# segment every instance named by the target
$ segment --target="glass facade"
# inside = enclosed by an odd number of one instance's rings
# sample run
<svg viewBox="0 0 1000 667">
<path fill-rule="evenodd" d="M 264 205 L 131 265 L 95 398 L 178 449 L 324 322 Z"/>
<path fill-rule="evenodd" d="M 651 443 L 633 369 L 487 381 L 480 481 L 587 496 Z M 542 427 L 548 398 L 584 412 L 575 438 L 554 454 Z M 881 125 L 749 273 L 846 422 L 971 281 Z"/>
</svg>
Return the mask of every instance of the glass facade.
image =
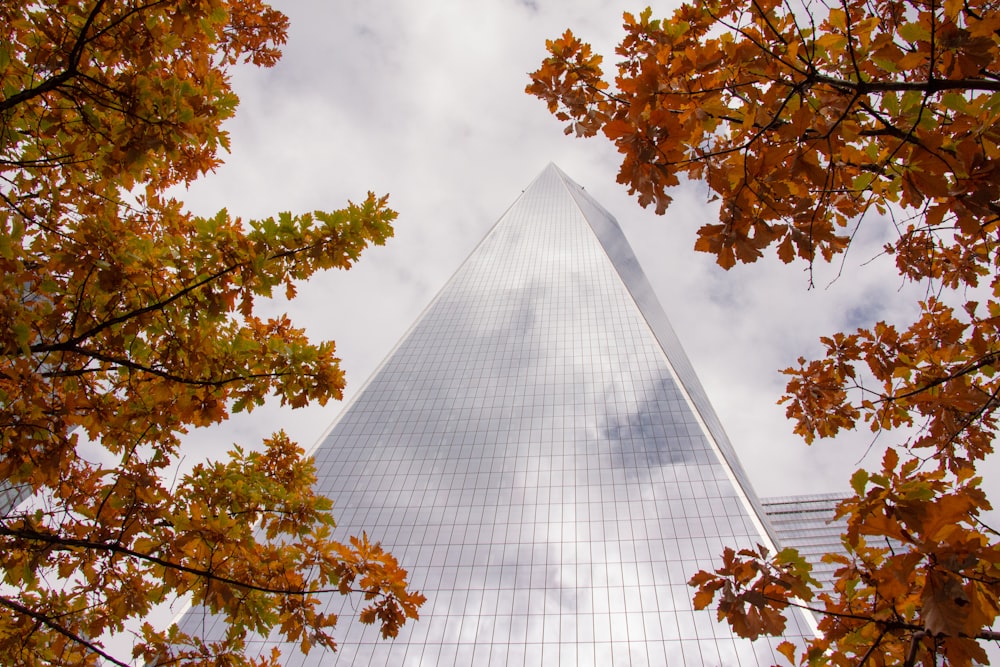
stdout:
<svg viewBox="0 0 1000 667">
<path fill-rule="evenodd" d="M 759 505 L 696 378 L 615 220 L 555 166 L 550 165 L 509 209 L 399 343 L 313 451 L 319 472 L 319 490 L 333 499 L 339 539 L 365 531 L 393 552 L 410 574 L 412 586 L 427 596 L 419 621 L 407 623 L 396 640 L 380 640 L 377 630 L 354 621 L 359 601 L 332 597 L 327 611 L 339 614 L 339 652 L 302 654 L 293 646 L 281 646 L 286 665 L 772 665 L 783 660 L 773 649 L 779 640 L 749 641 L 734 637 L 713 611 L 693 612 L 688 580 L 697 570 L 715 567 L 724 546 L 771 545 Z M 182 620 L 186 631 L 218 632 L 196 608 Z M 789 639 L 812 633 L 802 618 L 790 623 Z"/>
<path fill-rule="evenodd" d="M 767 515 L 777 540 L 782 547 L 794 547 L 813 567 L 813 575 L 826 590 L 832 590 L 833 574 L 840 565 L 822 562 L 822 557 L 829 553 L 847 555 L 840 538 L 847 528 L 846 519 L 835 519 L 836 506 L 849 495 L 841 493 L 766 498 L 762 499 L 762 505 Z"/>
<path fill-rule="evenodd" d="M 24 485 L 15 486 L 7 480 L 0 480 L 0 515 L 5 517 L 26 498 L 30 495 L 31 490 L 30 486 Z"/>
</svg>

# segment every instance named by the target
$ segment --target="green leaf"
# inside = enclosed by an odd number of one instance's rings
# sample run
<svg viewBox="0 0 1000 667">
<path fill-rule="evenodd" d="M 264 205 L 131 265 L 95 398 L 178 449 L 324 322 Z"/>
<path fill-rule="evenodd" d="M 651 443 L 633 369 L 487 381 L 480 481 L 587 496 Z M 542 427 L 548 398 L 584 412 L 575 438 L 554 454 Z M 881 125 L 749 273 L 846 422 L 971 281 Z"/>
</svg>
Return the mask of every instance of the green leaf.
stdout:
<svg viewBox="0 0 1000 667">
<path fill-rule="evenodd" d="M 964 95 L 956 92 L 948 92 L 943 95 L 941 99 L 941 103 L 944 107 L 960 113 L 968 113 L 968 101 Z"/>
<path fill-rule="evenodd" d="M 12 326 L 18 348 L 25 355 L 30 354 L 30 347 L 31 329 L 25 322 L 15 322 Z"/>
<path fill-rule="evenodd" d="M 903 39 L 911 43 L 915 43 L 921 41 L 930 41 L 930 33 L 927 27 L 921 23 L 917 22 L 912 22 L 903 25 L 899 28 L 898 33 Z"/>
<path fill-rule="evenodd" d="M 869 479 L 869 473 L 863 469 L 859 469 L 851 476 L 851 486 L 857 495 L 861 496 L 864 494 L 867 483 Z"/>
</svg>

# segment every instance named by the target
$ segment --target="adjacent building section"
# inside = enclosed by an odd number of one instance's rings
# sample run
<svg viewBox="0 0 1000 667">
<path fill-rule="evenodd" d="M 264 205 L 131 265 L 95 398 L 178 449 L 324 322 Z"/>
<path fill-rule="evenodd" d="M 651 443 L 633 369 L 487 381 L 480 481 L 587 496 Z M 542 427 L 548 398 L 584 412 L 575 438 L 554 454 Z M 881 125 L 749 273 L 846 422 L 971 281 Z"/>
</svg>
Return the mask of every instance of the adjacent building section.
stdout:
<svg viewBox="0 0 1000 667">
<path fill-rule="evenodd" d="M 836 506 L 849 495 L 842 493 L 827 493 L 810 495 L 764 498 L 762 504 L 780 546 L 795 548 L 813 567 L 813 575 L 825 590 L 832 590 L 833 575 L 838 565 L 821 561 L 825 554 L 846 554 L 840 538 L 847 528 L 846 519 L 835 519 Z"/>
</svg>

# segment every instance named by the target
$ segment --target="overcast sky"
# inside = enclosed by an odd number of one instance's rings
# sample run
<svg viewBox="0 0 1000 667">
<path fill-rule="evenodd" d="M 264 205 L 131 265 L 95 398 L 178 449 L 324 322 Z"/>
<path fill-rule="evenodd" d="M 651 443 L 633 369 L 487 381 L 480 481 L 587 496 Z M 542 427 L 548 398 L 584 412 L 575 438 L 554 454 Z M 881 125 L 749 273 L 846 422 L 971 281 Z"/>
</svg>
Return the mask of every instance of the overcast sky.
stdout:
<svg viewBox="0 0 1000 667">
<path fill-rule="evenodd" d="M 771 253 L 764 261 L 722 272 L 710 256 L 692 251 L 697 227 L 717 219 L 698 184 L 680 188 L 666 217 L 642 209 L 615 180 L 619 160 L 607 140 L 567 138 L 542 102 L 523 93 L 528 74 L 545 58 L 544 42 L 570 27 L 614 63 L 613 45 L 620 36 L 622 11 L 640 11 L 645 5 L 602 0 L 479 0 L 474 3 L 455 0 L 393 1 L 300 0 L 273 3 L 290 16 L 291 28 L 283 60 L 272 70 L 239 69 L 233 82 L 242 101 L 236 118 L 228 124 L 233 146 L 226 165 L 182 194 L 193 210 L 208 215 L 223 207 L 245 218 L 341 207 L 347 199 L 362 200 L 368 190 L 388 194 L 399 215 L 395 236 L 386 247 L 371 249 L 351 271 L 322 274 L 303 286 L 296 302 L 272 306 L 286 311 L 316 339 L 335 339 L 349 380 L 348 397 L 356 391 L 484 234 L 549 161 L 556 163 L 618 218 L 676 330 L 760 496 L 844 490 L 851 472 L 860 465 L 878 466 L 883 439 L 872 448 L 870 433 L 807 447 L 794 437 L 777 401 L 785 384 L 778 370 L 819 352 L 818 336 L 884 319 L 905 325 L 919 293 L 902 284 L 890 260 L 878 257 L 889 228 L 873 218 L 862 227 L 843 266 L 818 267 L 812 291 L 802 265 L 782 266 Z M 333 403 L 292 412 L 268 407 L 189 437 L 187 463 L 235 442 L 251 445 L 280 427 L 310 449 L 342 407 Z M 666 16 L 673 5 L 661 2 L 653 11 Z"/>
</svg>

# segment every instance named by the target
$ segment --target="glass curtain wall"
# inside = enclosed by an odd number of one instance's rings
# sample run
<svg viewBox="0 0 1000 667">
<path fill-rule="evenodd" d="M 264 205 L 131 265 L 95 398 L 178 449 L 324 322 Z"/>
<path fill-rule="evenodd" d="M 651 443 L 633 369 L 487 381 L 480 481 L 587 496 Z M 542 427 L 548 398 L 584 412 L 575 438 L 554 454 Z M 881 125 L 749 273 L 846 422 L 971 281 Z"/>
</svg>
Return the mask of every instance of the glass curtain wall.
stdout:
<svg viewBox="0 0 1000 667">
<path fill-rule="evenodd" d="M 693 612 L 688 580 L 697 570 L 716 566 L 724 546 L 741 547 L 770 543 L 762 513 L 730 446 L 615 220 L 555 166 L 549 166 L 508 210 L 401 341 L 315 449 L 320 491 L 333 499 L 339 539 L 365 531 L 395 554 L 427 599 L 418 622 L 409 622 L 395 641 L 380 640 L 377 630 L 352 620 L 359 602 L 332 597 L 327 611 L 339 614 L 339 652 L 300 654 L 294 646 L 281 646 L 287 665 L 773 665 L 783 660 L 773 649 L 779 640 L 748 641 L 734 637 L 713 611 Z M 203 628 L 212 635 L 212 622 L 195 609 L 184 619 L 186 629 Z M 790 638 L 812 632 L 802 619 L 792 619 Z"/>
</svg>

